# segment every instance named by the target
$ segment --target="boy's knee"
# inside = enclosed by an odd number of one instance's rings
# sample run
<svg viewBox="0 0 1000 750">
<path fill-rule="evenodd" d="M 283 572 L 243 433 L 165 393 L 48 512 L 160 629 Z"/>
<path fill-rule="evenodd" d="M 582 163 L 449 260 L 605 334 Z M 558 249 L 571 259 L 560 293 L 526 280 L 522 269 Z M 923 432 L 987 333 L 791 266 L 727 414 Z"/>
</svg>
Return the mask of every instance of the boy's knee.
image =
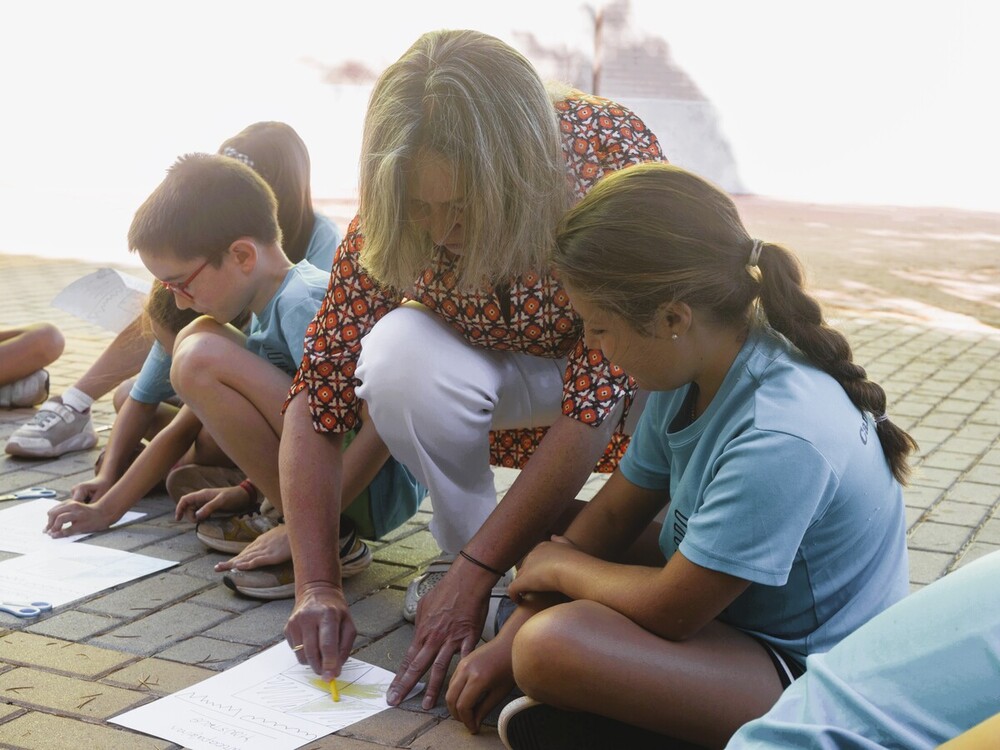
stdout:
<svg viewBox="0 0 1000 750">
<path fill-rule="evenodd" d="M 216 379 L 214 373 L 218 367 L 225 367 L 226 354 L 229 342 L 202 326 L 191 328 L 200 321 L 196 321 L 179 334 L 174 346 L 170 374 L 171 384 L 183 398 L 188 398 L 199 385 Z"/>
<path fill-rule="evenodd" d="M 65 343 L 64 337 L 60 330 L 55 326 L 47 323 L 37 325 L 35 334 L 36 346 L 40 356 L 48 362 L 53 362 L 59 358 L 64 351 Z"/>
<path fill-rule="evenodd" d="M 128 379 L 117 386 L 113 395 L 113 405 L 116 412 L 119 412 L 130 394 L 135 381 L 134 379 Z"/>
</svg>

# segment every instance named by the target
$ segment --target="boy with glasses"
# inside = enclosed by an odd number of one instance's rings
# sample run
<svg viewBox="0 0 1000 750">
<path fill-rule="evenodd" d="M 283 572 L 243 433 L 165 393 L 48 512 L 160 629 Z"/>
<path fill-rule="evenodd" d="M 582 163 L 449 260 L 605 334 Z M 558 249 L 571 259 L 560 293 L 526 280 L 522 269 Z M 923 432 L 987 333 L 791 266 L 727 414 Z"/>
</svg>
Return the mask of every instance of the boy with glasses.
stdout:
<svg viewBox="0 0 1000 750">
<path fill-rule="evenodd" d="M 236 159 L 218 155 L 194 154 L 182 157 L 136 213 L 129 232 L 129 244 L 153 276 L 174 295 L 176 306 L 203 314 L 176 337 L 169 374 L 170 383 L 226 455 L 249 477 L 243 488 L 248 506 L 261 494 L 274 506 L 269 523 L 280 524 L 282 509 L 278 483 L 277 447 L 282 429 L 281 407 L 302 354 L 304 335 L 326 292 L 329 276 L 306 261 L 294 265 L 283 252 L 274 193 L 258 174 Z M 103 529 L 114 523 L 139 498 L 110 491 L 90 505 L 68 500 L 50 511 L 49 534 L 59 536 Z M 355 498 L 382 471 L 400 472 L 385 450 L 379 460 L 345 473 L 344 492 Z M 369 565 L 372 554 L 351 528 L 341 538 L 341 555 L 357 573 Z M 252 314 L 248 336 L 227 324 L 248 312 Z M 181 456 L 140 456 L 137 462 L 158 460 L 168 468 Z M 413 511 L 419 501 L 416 483 L 410 479 Z M 358 441 L 370 440 L 375 436 L 359 434 Z M 282 587 L 270 586 L 271 595 Z"/>
</svg>

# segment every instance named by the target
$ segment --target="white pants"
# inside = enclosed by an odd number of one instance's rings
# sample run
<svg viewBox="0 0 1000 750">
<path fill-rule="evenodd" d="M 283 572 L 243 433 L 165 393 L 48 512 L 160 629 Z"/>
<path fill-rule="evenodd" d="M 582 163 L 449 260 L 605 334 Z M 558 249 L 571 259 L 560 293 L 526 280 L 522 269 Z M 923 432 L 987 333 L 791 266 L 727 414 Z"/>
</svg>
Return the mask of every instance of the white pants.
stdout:
<svg viewBox="0 0 1000 750">
<path fill-rule="evenodd" d="M 411 302 L 385 315 L 364 338 L 356 374 L 361 383 L 356 394 L 367 402 L 373 424 L 395 458 L 408 467 L 429 490 L 434 513 L 429 529 L 443 552 L 456 554 L 482 525 L 496 505 L 496 493 L 489 461 L 489 430 L 550 426 L 561 413 L 562 383 L 566 361 L 474 347 L 433 312 Z"/>
</svg>

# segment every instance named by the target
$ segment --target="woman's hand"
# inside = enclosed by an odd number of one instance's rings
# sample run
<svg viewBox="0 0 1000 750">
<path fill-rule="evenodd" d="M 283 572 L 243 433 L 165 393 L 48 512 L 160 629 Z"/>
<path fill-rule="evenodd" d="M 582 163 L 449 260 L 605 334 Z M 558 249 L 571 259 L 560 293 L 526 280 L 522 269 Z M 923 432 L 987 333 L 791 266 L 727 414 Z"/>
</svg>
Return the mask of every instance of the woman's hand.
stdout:
<svg viewBox="0 0 1000 750">
<path fill-rule="evenodd" d="M 249 493 L 243 487 L 238 486 L 219 488 L 208 488 L 189 493 L 179 499 L 175 513 L 175 520 L 179 521 L 184 520 L 195 522 L 206 519 L 216 512 L 226 512 L 235 513 L 252 510 L 253 505 Z"/>
<path fill-rule="evenodd" d="M 446 701 L 451 715 L 462 722 L 472 734 L 478 733 L 483 719 L 515 686 L 512 667 L 510 638 L 497 637 L 461 659 L 451 680 L 446 695 Z"/>
</svg>

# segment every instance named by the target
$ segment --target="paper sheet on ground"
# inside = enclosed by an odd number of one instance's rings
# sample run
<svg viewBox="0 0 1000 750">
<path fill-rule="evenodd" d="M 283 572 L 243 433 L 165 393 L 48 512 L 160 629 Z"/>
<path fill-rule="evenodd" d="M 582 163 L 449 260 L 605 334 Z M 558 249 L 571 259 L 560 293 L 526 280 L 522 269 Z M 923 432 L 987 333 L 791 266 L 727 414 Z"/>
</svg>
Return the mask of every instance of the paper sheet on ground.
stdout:
<svg viewBox="0 0 1000 750">
<path fill-rule="evenodd" d="M 52 306 L 113 332 L 118 333 L 139 316 L 152 283 L 109 268 L 102 268 L 71 283 L 52 300 Z"/>
<path fill-rule="evenodd" d="M 286 642 L 275 646 L 231 669 L 164 698 L 115 717 L 110 722 L 178 743 L 193 750 L 292 750 L 389 708 L 384 698 L 394 675 L 389 671 L 352 658 L 345 663 L 337 682 L 341 700 L 334 703 L 327 686 L 308 666 L 300 665 Z M 411 695 L 424 689 L 420 683 Z"/>
<path fill-rule="evenodd" d="M 4 601 L 17 602 L 46 601 L 56 607 L 105 590 L 126 582 L 175 566 L 177 562 L 86 544 L 69 544 L 35 552 L 0 562 L 0 595 Z"/>
<path fill-rule="evenodd" d="M 26 554 L 77 541 L 91 535 L 81 534 L 55 539 L 43 532 L 48 520 L 47 511 L 62 501 L 43 499 L 37 499 L 30 501 L 21 501 L 17 504 L 0 511 L 0 550 L 10 552 Z M 113 527 L 129 523 L 144 517 L 145 513 L 129 510 Z"/>
</svg>

